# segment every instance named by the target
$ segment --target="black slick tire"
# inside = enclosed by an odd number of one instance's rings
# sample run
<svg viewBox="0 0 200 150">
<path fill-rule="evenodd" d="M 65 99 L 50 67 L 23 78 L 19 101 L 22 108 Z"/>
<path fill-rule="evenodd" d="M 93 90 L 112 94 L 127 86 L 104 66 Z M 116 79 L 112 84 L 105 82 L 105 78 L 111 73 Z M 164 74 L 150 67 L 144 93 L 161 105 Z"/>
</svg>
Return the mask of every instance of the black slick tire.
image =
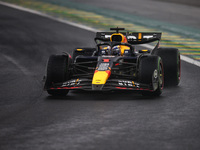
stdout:
<svg viewBox="0 0 200 150">
<path fill-rule="evenodd" d="M 181 73 L 181 67 L 180 54 L 177 48 L 168 48 L 162 47 L 155 50 L 154 49 L 154 54 L 160 56 L 162 58 L 164 69 L 165 76 L 164 81 L 166 86 L 176 86 L 180 83 Z"/>
<path fill-rule="evenodd" d="M 145 84 L 152 85 L 152 87 L 156 87 L 158 88 L 153 91 L 142 91 L 142 95 L 147 96 L 159 96 L 162 92 L 164 85 L 164 74 L 162 60 L 160 57 L 156 56 L 147 55 L 140 58 L 139 66 L 139 70 L 138 75 L 139 83 Z M 155 72 L 157 72 L 157 77 L 154 78 Z"/>
<path fill-rule="evenodd" d="M 69 79 L 69 65 L 70 61 L 69 60 L 69 56 L 65 55 L 51 55 L 48 61 L 46 76 L 45 89 L 46 87 L 48 94 L 55 96 L 63 96 L 65 95 L 70 91 L 65 89 L 59 90 L 54 90 L 48 89 L 54 83 L 59 83 L 64 82 Z"/>
</svg>

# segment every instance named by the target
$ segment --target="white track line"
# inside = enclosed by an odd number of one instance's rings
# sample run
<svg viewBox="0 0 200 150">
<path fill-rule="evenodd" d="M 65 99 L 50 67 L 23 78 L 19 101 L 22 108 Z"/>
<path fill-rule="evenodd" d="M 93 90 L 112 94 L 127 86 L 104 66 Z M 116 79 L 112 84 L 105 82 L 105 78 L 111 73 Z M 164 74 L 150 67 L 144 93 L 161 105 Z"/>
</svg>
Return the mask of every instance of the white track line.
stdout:
<svg viewBox="0 0 200 150">
<path fill-rule="evenodd" d="M 181 56 L 181 60 L 185 60 L 183 61 L 190 63 L 199 67 L 200 67 L 200 62 L 186 56 L 182 55 Z"/>
<path fill-rule="evenodd" d="M 200 67 L 200 62 L 186 56 L 182 55 L 181 56 L 181 60 L 182 60 L 189 63 L 197 66 Z M 152 49 L 154 48 L 154 46 L 146 44 L 143 44 L 143 46 L 147 48 Z"/>
<path fill-rule="evenodd" d="M 0 4 L 3 5 L 13 8 L 23 11 L 27 12 L 41 16 L 48 18 L 52 20 L 53 20 L 63 23 L 73 26 L 86 30 L 93 32 L 99 32 L 99 30 L 83 25 L 76 23 L 61 19 L 53 17 L 49 15 L 42 13 L 38 11 L 26 8 L 13 4 L 12 4 L 5 2 L 0 1 Z"/>
<path fill-rule="evenodd" d="M 5 2 L 0 1 L 0 4 L 3 5 L 13 8 L 23 11 L 27 12 L 41 16 L 48 18 L 52 20 L 60 22 L 66 24 L 80 28 L 88 31 L 95 32 L 99 32 L 101 31 L 96 29 L 83 25 L 79 24 L 65 20 L 56 18 L 46 14 L 42 13 L 38 11 L 33 10 L 19 6 Z M 186 56 L 182 55 L 181 56 L 181 60 L 182 60 L 189 63 L 197 66 L 200 67 L 200 62 Z M 142 45 L 147 48 L 148 48 L 152 49 L 153 47 L 153 46 L 146 44 Z"/>
</svg>

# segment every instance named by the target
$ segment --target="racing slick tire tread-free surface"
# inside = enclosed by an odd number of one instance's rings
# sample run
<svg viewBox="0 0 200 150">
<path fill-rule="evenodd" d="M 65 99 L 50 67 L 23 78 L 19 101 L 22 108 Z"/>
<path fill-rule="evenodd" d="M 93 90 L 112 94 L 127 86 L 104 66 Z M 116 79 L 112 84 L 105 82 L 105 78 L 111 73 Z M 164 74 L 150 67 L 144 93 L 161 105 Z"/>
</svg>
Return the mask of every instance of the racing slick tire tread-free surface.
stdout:
<svg viewBox="0 0 200 150">
<path fill-rule="evenodd" d="M 139 65 L 139 71 L 138 75 L 139 79 L 139 82 L 144 84 L 148 84 L 153 86 L 154 80 L 155 80 L 153 76 L 154 76 L 154 71 L 157 70 L 157 80 L 156 78 L 157 89 L 154 91 L 142 91 L 142 95 L 147 96 L 159 96 L 162 92 L 164 84 L 164 75 L 162 59 L 158 56 L 153 56 L 148 55 L 141 57 Z"/>
<path fill-rule="evenodd" d="M 169 48 L 161 47 L 157 49 L 156 49 L 153 54 L 160 56 L 162 58 L 164 69 L 164 75 L 165 73 L 164 81 L 166 86 L 176 86 L 178 85 L 180 81 L 181 71 L 181 67 L 180 54 L 177 48 Z"/>
<path fill-rule="evenodd" d="M 51 83 L 57 83 L 67 81 L 65 80 L 69 79 L 69 56 L 61 55 L 51 55 L 48 61 L 47 69 L 46 80 L 45 86 L 48 88 L 49 87 L 53 84 Z M 51 90 L 47 89 L 48 94 L 55 96 L 63 96 L 65 95 L 70 91 L 65 89 L 61 90 Z"/>
</svg>

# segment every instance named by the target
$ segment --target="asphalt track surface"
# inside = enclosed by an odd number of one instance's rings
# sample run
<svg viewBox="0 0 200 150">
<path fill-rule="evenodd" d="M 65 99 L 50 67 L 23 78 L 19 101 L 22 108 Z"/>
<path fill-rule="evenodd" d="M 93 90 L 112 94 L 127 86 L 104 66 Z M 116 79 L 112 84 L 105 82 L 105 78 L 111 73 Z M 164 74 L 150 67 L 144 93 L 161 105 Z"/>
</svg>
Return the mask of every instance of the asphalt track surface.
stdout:
<svg viewBox="0 0 200 150">
<path fill-rule="evenodd" d="M 61 54 L 63 50 L 70 53 L 75 46 L 93 46 L 93 42 L 94 33 L 64 24 L 42 17 L 3 6 L 0 5 L 0 100 L 0 150 L 24 149 L 35 150 L 53 150 L 57 149 L 61 150 L 86 149 L 103 149 L 108 150 L 113 149 L 117 150 L 128 149 L 132 150 L 134 149 L 163 150 L 167 149 L 182 150 L 196 150 L 200 149 L 200 108 L 200 94 L 199 90 L 200 78 L 200 68 L 182 61 L 182 79 L 179 87 L 172 88 L 165 88 L 162 96 L 157 98 L 143 97 L 138 94 L 127 92 L 97 93 L 87 92 L 70 92 L 68 96 L 64 97 L 50 97 L 47 93 L 42 91 L 42 78 L 45 72 L 46 61 L 51 54 Z"/>
<path fill-rule="evenodd" d="M 76 2 L 98 7 L 121 12 L 138 16 L 146 17 L 147 18 L 174 24 L 193 27 L 194 28 L 200 29 L 200 1 L 198 0 L 120 0 L 89 0 L 67 0 L 69 1 Z M 50 0 L 48 1 L 52 1 L 54 0 Z M 63 0 L 59 0 L 57 1 L 61 1 Z M 47 1 L 49 0 L 44 0 Z"/>
</svg>

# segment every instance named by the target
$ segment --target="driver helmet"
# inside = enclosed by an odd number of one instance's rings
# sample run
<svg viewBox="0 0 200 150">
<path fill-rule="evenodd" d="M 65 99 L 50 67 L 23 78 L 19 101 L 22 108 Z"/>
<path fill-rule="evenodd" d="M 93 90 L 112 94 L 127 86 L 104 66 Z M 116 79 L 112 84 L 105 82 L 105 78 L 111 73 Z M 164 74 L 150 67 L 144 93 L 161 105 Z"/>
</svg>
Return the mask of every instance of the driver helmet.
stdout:
<svg viewBox="0 0 200 150">
<path fill-rule="evenodd" d="M 115 46 L 112 48 L 112 53 L 113 55 L 117 55 L 120 56 L 121 54 L 121 50 L 119 45 Z"/>
</svg>

